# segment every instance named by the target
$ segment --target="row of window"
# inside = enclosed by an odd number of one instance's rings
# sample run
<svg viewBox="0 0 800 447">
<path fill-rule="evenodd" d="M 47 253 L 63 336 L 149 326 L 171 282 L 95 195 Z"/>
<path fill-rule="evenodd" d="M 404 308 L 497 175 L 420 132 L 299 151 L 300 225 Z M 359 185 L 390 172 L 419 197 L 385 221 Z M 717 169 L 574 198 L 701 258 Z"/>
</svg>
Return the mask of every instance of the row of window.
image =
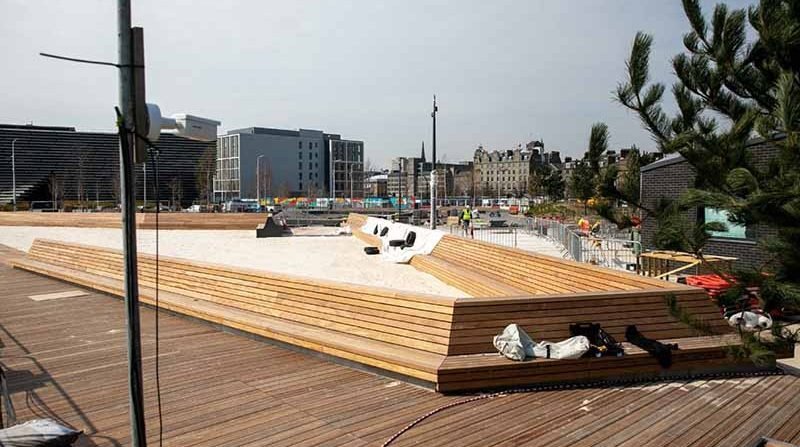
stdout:
<svg viewBox="0 0 800 447">
<path fill-rule="evenodd" d="M 298 189 L 302 191 L 303 189 L 303 183 L 302 181 L 298 183 L 299 187 Z M 315 188 L 319 188 L 319 186 L 318 182 L 315 182 L 314 185 Z"/>
<path fill-rule="evenodd" d="M 313 142 L 313 144 L 312 146 L 312 142 L 309 141 L 308 144 L 308 149 L 310 150 L 313 148 L 318 148 L 318 142 Z M 298 149 L 302 150 L 303 148 L 303 141 L 298 141 Z"/>
<path fill-rule="evenodd" d="M 505 182 L 508 181 L 515 182 L 517 181 L 517 177 L 513 176 L 507 177 L 503 176 L 505 177 L 489 177 L 485 180 L 490 182 L 499 181 Z M 527 181 L 527 177 L 523 177 L 518 180 L 523 182 Z"/>
<path fill-rule="evenodd" d="M 318 169 L 319 167 L 318 163 L 314 163 L 310 162 L 308 164 L 308 170 Z M 303 170 L 303 162 L 298 162 L 298 170 L 301 171 Z"/>
<path fill-rule="evenodd" d="M 218 152 L 218 158 L 239 158 L 239 143 L 238 136 L 231 136 L 227 137 L 219 138 L 217 144 Z"/>
<path fill-rule="evenodd" d="M 313 152 L 309 152 L 308 155 L 308 159 L 311 160 L 312 158 L 317 159 L 319 158 L 319 153 L 317 152 L 311 153 Z M 303 159 L 303 152 L 298 152 L 298 159 L 301 160 Z"/>
<path fill-rule="evenodd" d="M 315 172 L 316 173 L 310 173 L 309 172 L 308 177 L 309 181 L 312 177 L 315 178 L 319 179 L 319 173 Z M 298 178 L 299 180 L 303 180 L 303 172 L 299 172 L 298 174 Z"/>
</svg>

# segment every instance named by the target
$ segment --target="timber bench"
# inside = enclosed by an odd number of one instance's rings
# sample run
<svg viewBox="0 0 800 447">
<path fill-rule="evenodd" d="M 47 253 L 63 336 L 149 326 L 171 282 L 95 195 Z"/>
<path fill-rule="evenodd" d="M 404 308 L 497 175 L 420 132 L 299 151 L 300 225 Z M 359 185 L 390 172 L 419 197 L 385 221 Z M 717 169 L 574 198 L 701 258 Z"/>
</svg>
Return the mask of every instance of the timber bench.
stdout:
<svg viewBox="0 0 800 447">
<path fill-rule="evenodd" d="M 169 310 L 373 367 L 434 384 L 436 369 L 446 355 L 453 301 L 447 298 L 406 293 L 393 290 L 330 282 L 163 257 L 159 261 L 160 306 Z M 121 251 L 78 244 L 36 239 L 27 257 L 14 263 L 16 267 L 51 276 L 119 296 L 123 294 L 122 274 L 123 260 Z M 139 254 L 140 300 L 146 304 L 155 304 L 155 256 Z"/>
<path fill-rule="evenodd" d="M 659 377 L 664 374 L 656 359 L 633 348 L 625 357 L 513 362 L 497 355 L 491 339 L 509 323 L 521 324 L 535 340 L 557 341 L 569 337 L 569 323 L 589 321 L 599 323 L 621 342 L 626 325 L 635 324 L 647 337 L 675 340 L 681 348 L 673 357 L 672 373 L 730 370 L 749 367 L 725 357 L 726 346 L 737 342 L 702 289 L 664 282 L 662 287 L 648 287 L 648 279 L 643 283 L 616 281 L 626 287 L 603 284 L 607 290 L 566 293 L 527 292 L 504 281 L 482 281 L 482 289 L 473 293 L 522 293 L 516 296 L 499 295 L 470 298 L 435 296 L 211 264 L 161 256 L 158 261 L 159 307 L 170 311 L 323 355 L 325 357 L 446 392 L 527 385 L 539 383 L 593 380 L 629 376 Z M 79 244 L 37 239 L 25 257 L 11 262 L 16 267 L 119 296 L 123 295 L 123 260 L 121 251 Z M 139 254 L 140 301 L 155 306 L 156 260 L 153 255 Z M 715 336 L 703 337 L 671 315 L 664 300 L 671 296 L 680 307 L 706 320 Z M 490 270 L 476 272 L 463 264 L 449 265 L 435 256 L 421 258 L 451 277 L 475 275 L 489 278 Z"/>
</svg>

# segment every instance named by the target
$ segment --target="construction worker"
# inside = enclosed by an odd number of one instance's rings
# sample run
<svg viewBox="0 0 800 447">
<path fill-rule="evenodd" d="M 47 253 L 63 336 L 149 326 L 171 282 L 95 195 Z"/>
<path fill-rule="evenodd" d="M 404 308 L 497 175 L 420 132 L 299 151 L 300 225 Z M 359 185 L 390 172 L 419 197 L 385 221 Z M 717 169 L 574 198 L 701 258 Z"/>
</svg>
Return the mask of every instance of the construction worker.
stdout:
<svg viewBox="0 0 800 447">
<path fill-rule="evenodd" d="M 464 229 L 465 233 L 469 232 L 470 225 L 472 213 L 469 205 L 466 205 L 462 211 L 460 216 L 460 220 Z"/>
<path fill-rule="evenodd" d="M 588 235 L 590 227 L 590 225 L 589 220 L 584 217 L 581 217 L 578 222 L 578 227 L 579 225 L 580 230 L 584 235 Z"/>
</svg>

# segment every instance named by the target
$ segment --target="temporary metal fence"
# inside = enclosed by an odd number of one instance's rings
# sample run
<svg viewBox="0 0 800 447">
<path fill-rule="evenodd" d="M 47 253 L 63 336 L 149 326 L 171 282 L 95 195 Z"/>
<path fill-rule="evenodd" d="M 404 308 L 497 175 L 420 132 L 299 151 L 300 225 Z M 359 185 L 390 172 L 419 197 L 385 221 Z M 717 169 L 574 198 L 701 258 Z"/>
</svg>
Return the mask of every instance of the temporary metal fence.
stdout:
<svg viewBox="0 0 800 447">
<path fill-rule="evenodd" d="M 448 225 L 450 234 L 456 235 L 489 243 L 515 248 L 517 247 L 517 227 L 472 227 L 467 230 L 460 226 Z"/>
<path fill-rule="evenodd" d="M 586 233 L 580 230 L 576 225 L 566 224 L 553 219 L 527 218 L 523 229 L 529 234 L 547 238 L 563 247 L 571 259 L 578 261 L 623 270 L 638 271 L 640 263 L 639 257 L 642 251 L 641 243 L 637 240 L 610 237 L 595 233 Z M 605 232 L 611 234 L 619 235 L 620 233 Z"/>
</svg>

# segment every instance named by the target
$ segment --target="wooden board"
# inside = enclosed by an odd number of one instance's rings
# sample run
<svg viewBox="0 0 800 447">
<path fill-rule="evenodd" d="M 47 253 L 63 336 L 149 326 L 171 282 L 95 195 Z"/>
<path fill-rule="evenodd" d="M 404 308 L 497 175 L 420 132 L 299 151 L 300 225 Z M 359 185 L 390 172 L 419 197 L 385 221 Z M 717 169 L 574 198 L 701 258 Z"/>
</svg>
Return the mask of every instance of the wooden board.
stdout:
<svg viewBox="0 0 800 447">
<path fill-rule="evenodd" d="M 661 375 L 651 358 L 642 355 L 594 362 L 581 361 L 532 366 L 527 362 L 498 364 L 492 340 L 510 321 L 521 325 L 537 340 L 547 339 L 556 341 L 569 337 L 569 323 L 588 321 L 599 323 L 621 341 L 626 326 L 633 323 L 648 337 L 679 339 L 685 348 L 679 357 L 686 371 L 697 370 L 699 364 L 721 369 L 743 367 L 721 356 L 721 347 L 702 343 L 692 330 L 669 315 L 664 299 L 665 293 L 673 294 L 680 306 L 698 316 L 709 317 L 711 329 L 727 335 L 731 332 L 702 290 L 687 287 L 560 294 L 459 298 L 435 296 L 305 278 L 166 257 L 156 258 L 145 253 L 138 258 L 141 302 L 155 306 L 155 286 L 160 289 L 158 306 L 174 312 L 430 384 L 444 391 L 511 386 L 549 381 L 557 366 L 559 378 L 621 377 L 632 374 Z M 118 296 L 123 294 L 121 251 L 37 238 L 26 257 L 11 261 L 11 265 Z M 485 277 L 482 285 L 472 277 L 472 288 L 507 292 L 506 285 Z M 468 277 L 472 272 L 455 269 L 448 275 Z M 446 269 L 446 261 L 437 260 L 430 262 Z"/>
<path fill-rule="evenodd" d="M 160 328 L 160 368 L 164 445 L 201 447 L 263 445 L 279 447 L 348 446 L 377 446 L 420 416 L 466 397 L 443 395 L 391 378 L 360 371 L 244 337 L 234 336 L 204 324 L 162 313 L 158 319 Z M 718 380 L 685 380 L 629 386 L 544 391 L 480 400 L 443 410 L 399 437 L 391 447 L 428 446 L 566 446 L 597 445 L 648 446 L 748 446 L 762 435 L 797 444 L 800 440 L 800 377 L 778 376 Z M 130 444 L 125 342 L 124 303 L 97 292 L 76 299 L 34 302 L 26 297 L 34 293 L 53 293 L 64 289 L 63 282 L 3 266 L 5 252 L 0 248 L 0 341 L 0 356 L 8 375 L 12 401 L 20 421 L 48 417 L 85 431 L 86 435 L 75 446 L 111 447 Z M 143 307 L 141 317 L 147 444 L 158 445 L 159 413 L 156 403 L 154 310 Z"/>
</svg>

